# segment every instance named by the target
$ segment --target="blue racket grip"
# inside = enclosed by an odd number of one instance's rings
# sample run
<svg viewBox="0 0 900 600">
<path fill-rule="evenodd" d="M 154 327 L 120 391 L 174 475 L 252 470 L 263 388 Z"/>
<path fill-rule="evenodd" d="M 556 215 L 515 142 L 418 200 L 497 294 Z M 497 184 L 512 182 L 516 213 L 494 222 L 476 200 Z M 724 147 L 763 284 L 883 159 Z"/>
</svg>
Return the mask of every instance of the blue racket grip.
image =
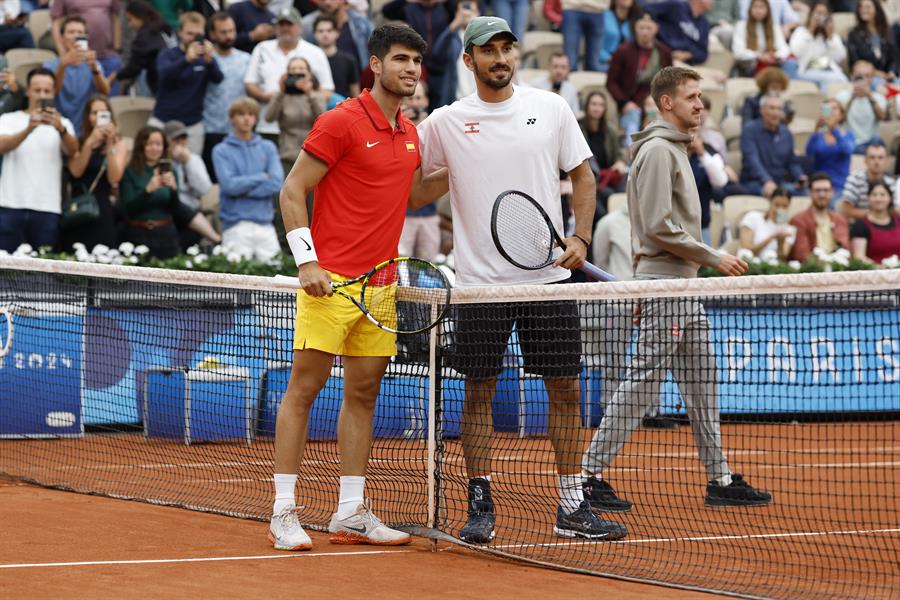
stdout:
<svg viewBox="0 0 900 600">
<path fill-rule="evenodd" d="M 601 281 L 608 282 L 617 281 L 616 277 L 593 264 L 589 262 L 585 261 L 580 268 L 584 272 L 595 281 Z"/>
</svg>

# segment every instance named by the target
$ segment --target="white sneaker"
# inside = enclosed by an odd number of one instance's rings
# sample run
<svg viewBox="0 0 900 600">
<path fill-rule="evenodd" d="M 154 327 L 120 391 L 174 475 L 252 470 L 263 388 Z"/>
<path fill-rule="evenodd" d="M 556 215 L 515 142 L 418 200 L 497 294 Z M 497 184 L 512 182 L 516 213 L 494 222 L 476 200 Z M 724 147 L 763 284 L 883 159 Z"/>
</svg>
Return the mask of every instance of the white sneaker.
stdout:
<svg viewBox="0 0 900 600">
<path fill-rule="evenodd" d="M 268 539 L 273 545 L 275 549 L 293 551 L 312 549 L 312 541 L 300 524 L 296 511 L 296 507 L 290 506 L 271 518 L 268 535 Z"/>
<path fill-rule="evenodd" d="M 371 512 L 366 504 L 362 502 L 357 509 L 356 513 L 344 519 L 338 519 L 337 514 L 332 515 L 328 530 L 332 534 L 329 541 L 333 544 L 363 544 L 393 546 L 408 544 L 411 539 L 409 535 L 403 532 L 392 529 L 386 526 Z"/>
</svg>

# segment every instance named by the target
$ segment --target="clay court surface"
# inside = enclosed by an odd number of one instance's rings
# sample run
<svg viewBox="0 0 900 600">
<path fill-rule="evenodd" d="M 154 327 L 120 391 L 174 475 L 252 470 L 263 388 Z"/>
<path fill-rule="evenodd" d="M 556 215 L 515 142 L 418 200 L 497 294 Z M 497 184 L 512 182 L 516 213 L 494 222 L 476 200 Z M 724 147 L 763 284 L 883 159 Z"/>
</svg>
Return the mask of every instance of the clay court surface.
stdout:
<svg viewBox="0 0 900 600">
<path fill-rule="evenodd" d="M 278 553 L 268 545 L 262 523 L 171 508 L 46 489 L 9 480 L 0 480 L 0 504 L 3 508 L 3 543 L 0 547 L 0 589 L 11 598 L 132 598 L 343 598 L 513 598 L 525 600 L 559 597 L 563 590 L 567 598 L 602 597 L 624 599 L 666 597 L 674 600 L 711 598 L 711 595 L 549 570 L 498 559 L 441 542 L 433 553 L 430 542 L 418 539 L 408 547 L 382 549 L 365 546 L 330 546 L 325 534 L 313 532 L 314 550 L 302 553 Z M 100 564 L 71 564 L 92 561 Z"/>
</svg>

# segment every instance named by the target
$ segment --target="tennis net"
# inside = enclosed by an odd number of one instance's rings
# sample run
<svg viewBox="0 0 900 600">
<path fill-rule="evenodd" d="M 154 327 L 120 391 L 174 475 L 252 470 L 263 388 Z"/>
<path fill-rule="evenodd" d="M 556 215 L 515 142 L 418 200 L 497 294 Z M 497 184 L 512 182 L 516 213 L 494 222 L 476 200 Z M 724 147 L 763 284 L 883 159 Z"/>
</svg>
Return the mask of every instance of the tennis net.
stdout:
<svg viewBox="0 0 900 600">
<path fill-rule="evenodd" d="M 366 490 L 382 520 L 420 535 L 457 542 L 468 517 L 467 477 L 490 471 L 496 535 L 482 551 L 555 567 L 689 588 L 760 597 L 888 597 L 900 589 L 900 488 L 900 272 L 880 271 L 743 278 L 515 287 L 456 291 L 446 322 L 428 334 L 402 337 L 380 390 L 374 421 L 374 443 Z M 262 520 L 270 517 L 275 414 L 289 379 L 295 303 L 291 288 L 271 279 L 3 257 L 0 265 L 0 472 L 44 485 Z M 303 524 L 323 531 L 336 503 L 339 468 L 336 435 L 344 372 L 338 359 L 312 411 L 298 490 Z M 617 542 L 563 538 L 554 533 L 560 499 L 558 473 L 578 471 L 584 464 L 614 486 L 619 497 L 634 504 L 629 512 L 602 512 L 600 517 L 627 527 L 628 535 Z M 708 480 L 725 468 L 775 497 L 768 506 L 709 507 L 704 503 Z M 655 335 L 636 339 L 640 328 Z M 637 306 L 640 326 L 632 327 Z"/>
</svg>

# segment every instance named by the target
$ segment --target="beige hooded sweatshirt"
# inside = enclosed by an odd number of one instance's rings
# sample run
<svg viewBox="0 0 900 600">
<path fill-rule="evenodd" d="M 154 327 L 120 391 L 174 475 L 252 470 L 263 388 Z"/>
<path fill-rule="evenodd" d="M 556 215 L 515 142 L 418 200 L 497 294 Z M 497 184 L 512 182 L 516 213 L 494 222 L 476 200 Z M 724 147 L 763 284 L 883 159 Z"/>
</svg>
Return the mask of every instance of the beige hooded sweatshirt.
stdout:
<svg viewBox="0 0 900 600">
<path fill-rule="evenodd" d="M 662 120 L 654 120 L 643 130 L 634 135 L 630 150 L 633 161 L 627 184 L 627 199 L 632 229 L 631 239 L 635 273 L 676 278 L 694 278 L 701 265 L 716 268 L 722 256 L 714 249 L 701 242 L 701 209 L 699 197 L 686 146 L 692 139 L 690 135 L 680 132 L 671 124 Z"/>
</svg>

